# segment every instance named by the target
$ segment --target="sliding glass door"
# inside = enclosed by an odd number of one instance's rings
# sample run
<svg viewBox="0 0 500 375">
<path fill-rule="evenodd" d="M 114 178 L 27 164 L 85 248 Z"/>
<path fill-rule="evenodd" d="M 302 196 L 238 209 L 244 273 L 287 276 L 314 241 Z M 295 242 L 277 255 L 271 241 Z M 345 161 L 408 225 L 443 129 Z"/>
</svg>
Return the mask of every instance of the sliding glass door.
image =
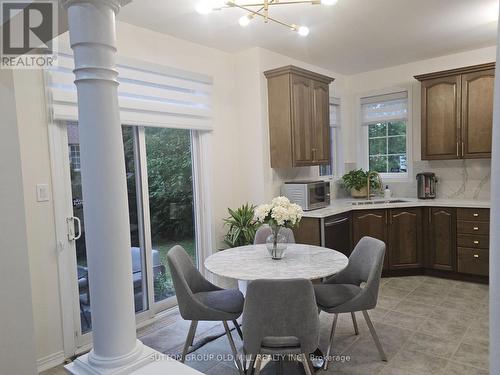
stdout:
<svg viewBox="0 0 500 375">
<path fill-rule="evenodd" d="M 128 197 L 133 283 L 135 310 L 145 320 L 156 312 L 175 304 L 174 290 L 165 255 L 171 247 L 178 244 L 184 247 L 192 257 L 195 264 L 197 259 L 196 240 L 192 133 L 188 130 L 122 126 Z M 83 213 L 85 201 L 82 191 L 80 152 L 79 148 L 78 123 L 68 122 L 65 126 L 67 137 L 72 215 L 69 219 L 70 226 L 74 225 L 74 235 L 71 244 L 74 250 L 75 258 L 77 292 L 76 301 L 79 325 L 77 330 L 80 336 L 86 336 L 92 330 L 92 312 L 88 282 L 85 240 L 85 219 Z"/>
<path fill-rule="evenodd" d="M 175 295 L 170 274 L 166 260 L 166 254 L 171 247 L 178 244 L 182 246 L 191 256 L 196 265 L 196 250 L 192 159 L 191 132 L 187 130 L 158 128 L 145 128 L 145 135 L 149 196 L 149 204 L 154 282 L 154 301 L 159 302 Z M 164 273 L 158 271 L 164 269 Z"/>
</svg>

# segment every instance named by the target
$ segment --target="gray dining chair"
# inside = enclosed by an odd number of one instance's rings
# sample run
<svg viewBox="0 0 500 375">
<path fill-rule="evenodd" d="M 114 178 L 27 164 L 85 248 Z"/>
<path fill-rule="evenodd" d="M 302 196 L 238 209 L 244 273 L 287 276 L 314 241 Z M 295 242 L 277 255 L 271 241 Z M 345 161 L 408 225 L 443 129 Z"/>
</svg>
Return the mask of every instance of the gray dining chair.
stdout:
<svg viewBox="0 0 500 375">
<path fill-rule="evenodd" d="M 303 364 L 306 374 L 311 375 L 313 371 L 309 355 L 317 349 L 319 340 L 319 318 L 312 284 L 309 280 L 301 279 L 277 280 L 268 280 L 262 279 L 250 282 L 247 291 L 242 321 L 243 335 L 243 349 L 245 356 L 250 355 L 251 359 L 249 370 L 251 374 L 259 375 L 262 362 L 262 355 L 274 355 L 278 356 L 297 355 Z M 280 369 L 282 364 L 280 360 Z"/>
<path fill-rule="evenodd" d="M 266 242 L 267 237 L 269 237 L 272 233 L 272 232 L 271 228 L 267 225 L 262 225 L 257 231 L 255 235 L 254 241 L 254 245 L 261 244 L 265 244 Z M 287 241 L 287 243 L 291 243 L 291 244 L 295 243 L 295 240 L 294 235 L 292 229 L 288 228 L 282 228 L 280 231 L 281 235 L 282 234 L 286 237 Z"/>
<path fill-rule="evenodd" d="M 367 311 L 376 307 L 386 245 L 382 241 L 369 237 L 363 237 L 356 246 L 349 258 L 349 262 L 347 268 L 318 285 L 313 286 L 319 310 L 334 314 L 333 322 L 324 367 L 325 371 L 328 367 L 330 353 L 333 346 L 333 341 L 339 313 L 351 313 L 355 332 L 359 334 L 355 313 L 361 310 L 382 360 L 387 361 L 385 353 Z"/>
<path fill-rule="evenodd" d="M 232 351 L 239 371 L 243 373 L 243 366 L 239 360 L 238 353 L 227 322 L 232 320 L 241 338 L 242 333 L 237 320 L 242 314 L 244 303 L 244 298 L 242 293 L 236 289 L 222 289 L 207 281 L 193 264 L 190 257 L 182 247 L 177 245 L 170 249 L 167 255 L 167 260 L 172 277 L 180 312 L 183 319 L 192 321 L 183 350 L 180 362 L 184 362 L 189 349 L 193 344 L 194 339 L 197 327 L 199 321 L 222 321 Z"/>
</svg>

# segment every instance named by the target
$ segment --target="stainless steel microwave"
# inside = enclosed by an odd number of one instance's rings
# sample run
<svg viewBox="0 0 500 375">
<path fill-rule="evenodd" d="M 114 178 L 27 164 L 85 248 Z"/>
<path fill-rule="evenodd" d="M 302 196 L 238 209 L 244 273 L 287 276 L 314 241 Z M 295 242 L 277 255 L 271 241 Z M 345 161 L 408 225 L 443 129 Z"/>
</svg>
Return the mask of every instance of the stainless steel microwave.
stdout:
<svg viewBox="0 0 500 375">
<path fill-rule="evenodd" d="M 306 211 L 323 208 L 330 205 L 330 182 L 326 181 L 294 181 L 292 182 L 285 182 L 281 189 L 281 194 L 289 199 L 293 203 L 300 205 L 304 211 Z"/>
</svg>

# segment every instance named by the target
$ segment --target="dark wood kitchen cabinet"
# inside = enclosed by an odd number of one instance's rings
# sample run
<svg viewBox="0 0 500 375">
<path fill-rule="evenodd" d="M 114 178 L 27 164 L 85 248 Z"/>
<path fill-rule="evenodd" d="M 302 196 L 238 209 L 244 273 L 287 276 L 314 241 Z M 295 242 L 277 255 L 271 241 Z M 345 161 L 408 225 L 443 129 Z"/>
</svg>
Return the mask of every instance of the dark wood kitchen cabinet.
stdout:
<svg viewBox="0 0 500 375">
<path fill-rule="evenodd" d="M 387 244 L 388 230 L 388 214 L 386 210 L 365 210 L 361 211 L 354 211 L 352 219 L 353 245 L 355 246 L 359 241 L 359 240 L 365 236 L 369 236 L 380 240 Z M 389 261 L 388 250 L 387 248 L 384 260 L 384 270 L 389 269 Z"/>
<path fill-rule="evenodd" d="M 416 79 L 422 82 L 421 99 L 421 140 L 422 160 L 486 158 L 491 158 L 493 102 L 495 63 L 489 63 L 445 71 L 415 76 Z"/>
<path fill-rule="evenodd" d="M 263 72 L 267 79 L 271 168 L 285 168 L 328 164 L 330 160 L 329 85 L 334 79 L 329 77 L 293 66 L 287 66 Z"/>
<path fill-rule="evenodd" d="M 422 213 L 422 209 L 418 208 L 406 208 L 402 209 L 393 209 L 389 210 L 389 268 L 394 270 L 401 269 L 421 268 L 423 265 L 423 236 Z"/>
<path fill-rule="evenodd" d="M 456 208 L 442 208 L 427 208 L 427 242 L 426 267 L 432 269 L 450 271 L 456 271 L 457 249 L 457 233 Z"/>
<path fill-rule="evenodd" d="M 339 251 L 349 257 L 352 251 L 351 226 L 351 213 L 346 213 L 325 218 L 324 221 L 324 225 L 325 247 Z"/>
<path fill-rule="evenodd" d="M 491 158 L 492 140 L 493 106 L 495 73 L 495 69 L 489 69 L 462 75 L 462 104 L 461 108 L 462 112 L 462 143 L 463 141 L 462 156 L 464 159 L 477 158 Z"/>
</svg>

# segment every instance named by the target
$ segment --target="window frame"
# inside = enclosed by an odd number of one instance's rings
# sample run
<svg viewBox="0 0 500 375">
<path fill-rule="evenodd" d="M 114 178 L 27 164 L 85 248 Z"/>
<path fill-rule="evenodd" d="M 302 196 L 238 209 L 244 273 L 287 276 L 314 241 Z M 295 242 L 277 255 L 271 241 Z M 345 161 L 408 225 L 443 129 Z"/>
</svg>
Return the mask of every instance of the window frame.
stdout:
<svg viewBox="0 0 500 375">
<path fill-rule="evenodd" d="M 330 126 L 330 170 L 331 174 L 322 174 L 322 165 L 318 166 L 318 175 L 320 179 L 326 179 L 331 180 L 340 179 L 343 174 L 343 155 L 342 142 L 338 140 L 340 140 L 342 136 L 342 104 L 340 98 L 331 96 L 329 99 L 329 106 L 338 106 L 339 116 L 338 120 L 338 125 L 334 127 Z"/>
<path fill-rule="evenodd" d="M 413 129 L 412 92 L 411 87 L 393 87 L 386 89 L 364 93 L 358 96 L 357 97 L 357 114 L 358 118 L 357 121 L 360 134 L 360 140 L 358 154 L 358 158 L 360 167 L 366 170 L 369 170 L 369 137 L 368 128 L 370 127 L 362 122 L 362 106 L 361 102 L 363 98 L 371 96 L 379 96 L 403 92 L 407 92 L 407 105 L 406 128 L 406 145 L 407 167 L 407 173 L 380 173 L 380 178 L 393 182 L 406 182 L 411 181 L 413 166 L 413 152 L 412 148 L 413 142 Z M 388 120 L 379 122 L 390 122 Z"/>
</svg>

